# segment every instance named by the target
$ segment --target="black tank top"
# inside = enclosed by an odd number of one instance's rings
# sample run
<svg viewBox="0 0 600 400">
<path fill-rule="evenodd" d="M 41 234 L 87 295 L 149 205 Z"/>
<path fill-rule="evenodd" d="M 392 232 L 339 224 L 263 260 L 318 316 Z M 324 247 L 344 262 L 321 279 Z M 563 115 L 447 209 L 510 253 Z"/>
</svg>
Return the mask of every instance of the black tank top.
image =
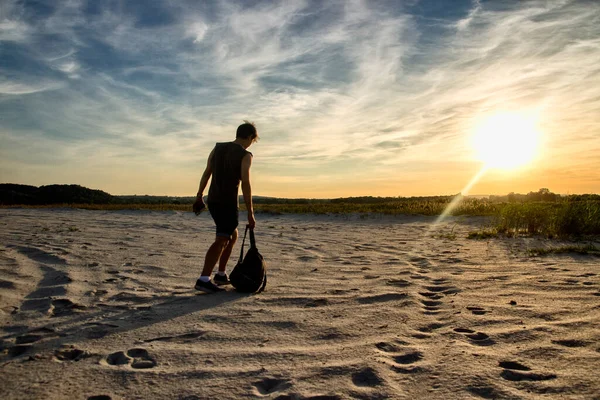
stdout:
<svg viewBox="0 0 600 400">
<path fill-rule="evenodd" d="M 238 206 L 239 186 L 241 179 L 241 167 L 243 157 L 250 153 L 239 144 L 232 142 L 217 143 L 214 149 L 212 161 L 211 165 L 212 169 L 212 178 L 208 196 L 208 202 L 213 203 L 219 203 L 223 205 Z"/>
</svg>

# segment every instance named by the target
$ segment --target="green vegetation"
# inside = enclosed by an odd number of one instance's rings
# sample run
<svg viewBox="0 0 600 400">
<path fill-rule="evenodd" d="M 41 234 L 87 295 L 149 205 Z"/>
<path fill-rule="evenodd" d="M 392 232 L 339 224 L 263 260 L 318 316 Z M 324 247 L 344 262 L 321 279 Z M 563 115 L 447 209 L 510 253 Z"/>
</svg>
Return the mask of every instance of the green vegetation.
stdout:
<svg viewBox="0 0 600 400">
<path fill-rule="evenodd" d="M 590 255 L 600 256 L 600 248 L 597 247 L 591 244 L 586 245 L 567 245 L 558 247 L 542 248 L 536 248 L 528 250 L 531 256 L 542 256 L 550 254 L 565 254 L 572 253 Z"/>
<path fill-rule="evenodd" d="M 434 216 L 441 215 L 455 196 L 434 196 L 432 197 L 412 197 L 408 198 L 398 197 L 368 197 L 346 198 L 326 200 L 306 200 L 296 203 L 263 203 L 263 201 L 255 201 L 255 209 L 259 212 L 278 214 L 284 213 L 309 214 L 371 214 L 375 213 L 380 214 L 398 215 L 402 214 L 409 215 L 421 215 Z M 497 214 L 500 205 L 484 199 L 478 199 L 464 198 L 452 212 L 451 215 L 468 215 L 491 216 Z"/>
<path fill-rule="evenodd" d="M 474 232 L 470 232 L 467 237 L 469 239 L 484 240 L 497 237 L 498 235 L 498 231 L 494 229 L 490 230 L 485 229 L 483 230 Z"/>
<path fill-rule="evenodd" d="M 486 239 L 500 235 L 511 236 L 526 234 L 553 237 L 568 237 L 600 234 L 600 194 L 560 196 L 545 189 L 523 195 L 512 193 L 506 196 L 490 196 L 486 198 L 463 198 L 448 214 L 455 216 L 488 216 L 492 222 L 491 226 L 479 232 L 471 232 L 468 237 L 474 239 Z M 76 185 L 52 185 L 39 187 L 10 184 L 0 184 L 0 204 L 4 207 L 69 207 L 87 209 L 114 210 L 190 211 L 195 197 L 141 196 L 113 196 L 102 191 L 89 189 Z M 373 214 L 438 216 L 442 214 L 456 196 L 404 197 L 357 197 L 330 199 L 289 199 L 255 196 L 253 199 L 256 213 L 282 214 L 286 213 L 305 214 L 356 214 L 364 219 Z M 445 237 L 451 239 L 455 233 L 451 232 Z M 243 201 L 239 201 L 243 210 Z"/>
<path fill-rule="evenodd" d="M 546 202 L 506 204 L 502 207 L 498 215 L 496 224 L 498 232 L 508 234 L 542 234 L 550 237 L 557 236 L 586 235 L 600 234 L 600 200 L 589 200 L 577 201 L 571 197 L 555 202 Z"/>
</svg>

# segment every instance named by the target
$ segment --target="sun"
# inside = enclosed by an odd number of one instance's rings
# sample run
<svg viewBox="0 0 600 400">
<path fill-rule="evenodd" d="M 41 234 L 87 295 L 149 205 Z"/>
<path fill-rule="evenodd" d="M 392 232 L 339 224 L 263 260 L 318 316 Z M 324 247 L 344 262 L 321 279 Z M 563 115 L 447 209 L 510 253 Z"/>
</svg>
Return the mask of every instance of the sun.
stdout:
<svg viewBox="0 0 600 400">
<path fill-rule="evenodd" d="M 512 169 L 522 166 L 532 161 L 536 155 L 539 145 L 539 135 L 536 118 L 516 113 L 499 113 L 487 118 L 476 127 L 473 138 L 473 146 L 479 158 L 487 168 Z"/>
</svg>

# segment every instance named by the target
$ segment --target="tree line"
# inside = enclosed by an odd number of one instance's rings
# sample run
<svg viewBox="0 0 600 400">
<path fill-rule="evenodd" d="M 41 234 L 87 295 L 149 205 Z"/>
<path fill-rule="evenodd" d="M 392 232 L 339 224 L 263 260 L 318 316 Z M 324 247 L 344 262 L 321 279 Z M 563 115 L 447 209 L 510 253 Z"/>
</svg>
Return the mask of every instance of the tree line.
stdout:
<svg viewBox="0 0 600 400">
<path fill-rule="evenodd" d="M 166 204 L 182 205 L 193 204 L 195 196 L 183 196 L 177 197 L 169 196 L 133 195 L 112 195 L 101 190 L 91 189 L 78 185 L 68 185 L 56 184 L 37 187 L 29 185 L 4 183 L 0 185 L 0 205 L 41 205 L 64 204 Z M 381 197 L 367 196 L 326 199 L 294 198 L 282 198 L 259 196 L 253 196 L 253 203 L 259 204 L 383 204 L 425 201 L 432 203 L 447 203 L 460 194 L 445 196 L 400 197 Z M 520 203 L 574 201 L 600 201 L 600 195 L 592 194 L 570 195 L 566 196 L 554 193 L 545 187 L 537 191 L 524 194 L 512 193 L 502 196 L 493 195 L 481 200 L 493 203 Z M 240 204 L 244 203 L 240 195 Z"/>
</svg>

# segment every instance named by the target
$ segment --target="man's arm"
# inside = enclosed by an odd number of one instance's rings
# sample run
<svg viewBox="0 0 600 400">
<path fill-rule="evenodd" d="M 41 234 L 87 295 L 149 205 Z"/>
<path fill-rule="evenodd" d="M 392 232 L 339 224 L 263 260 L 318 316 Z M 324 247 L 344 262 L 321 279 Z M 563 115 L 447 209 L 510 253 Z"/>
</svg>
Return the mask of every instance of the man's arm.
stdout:
<svg viewBox="0 0 600 400">
<path fill-rule="evenodd" d="M 214 149 L 212 150 L 208 158 L 207 165 L 202 175 L 200 182 L 196 200 L 193 206 L 193 210 L 198 214 L 200 211 L 206 207 L 203 200 L 203 193 L 205 189 L 212 174 L 212 160 L 214 152 Z"/>
<path fill-rule="evenodd" d="M 254 216 L 251 185 L 250 178 L 250 169 L 252 161 L 252 154 L 247 154 L 242 160 L 242 175 L 241 179 L 242 187 L 242 191 L 244 199 L 248 214 L 248 223 L 252 229 L 255 227 L 256 222 Z"/>
</svg>

